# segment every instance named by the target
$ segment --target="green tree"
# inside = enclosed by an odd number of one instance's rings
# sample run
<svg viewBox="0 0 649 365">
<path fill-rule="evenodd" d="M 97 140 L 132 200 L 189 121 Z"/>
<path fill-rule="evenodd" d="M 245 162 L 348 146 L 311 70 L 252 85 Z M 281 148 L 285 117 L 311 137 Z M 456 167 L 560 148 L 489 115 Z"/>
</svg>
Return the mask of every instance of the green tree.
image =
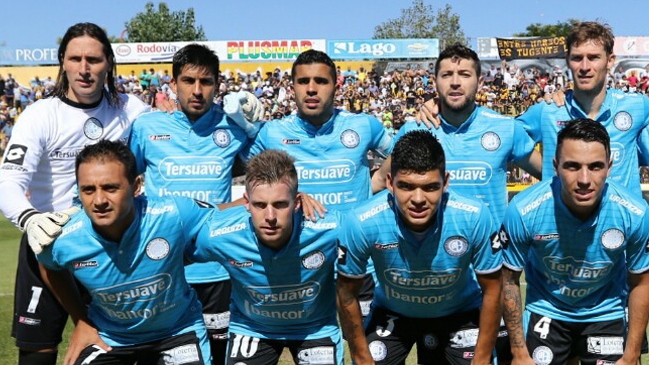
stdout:
<svg viewBox="0 0 649 365">
<path fill-rule="evenodd" d="M 190 8 L 186 11 L 178 11 L 170 12 L 169 8 L 165 2 L 160 2 L 156 11 L 153 2 L 148 2 L 145 6 L 145 12 L 138 13 L 129 21 L 125 23 L 126 30 L 128 34 L 127 39 L 128 42 L 193 41 L 204 41 L 206 38 L 202 26 L 196 26 L 195 21 L 195 14 L 193 8 Z"/>
<path fill-rule="evenodd" d="M 572 18 L 571 18 L 566 21 L 560 22 L 555 23 L 557 24 L 548 24 L 534 23 L 527 26 L 525 32 L 517 33 L 514 34 L 515 37 L 551 37 L 568 36 L 570 32 L 573 27 L 582 21 Z"/>
<path fill-rule="evenodd" d="M 388 20 L 375 27 L 374 39 L 379 39 L 394 38 L 398 39 L 407 38 L 439 38 L 441 50 L 447 45 L 459 42 L 466 45 L 469 41 L 461 28 L 459 15 L 452 12 L 452 7 L 448 4 L 435 12 L 431 5 L 426 5 L 423 0 L 414 0 L 411 6 L 401 10 L 401 16 L 397 18 Z"/>
</svg>

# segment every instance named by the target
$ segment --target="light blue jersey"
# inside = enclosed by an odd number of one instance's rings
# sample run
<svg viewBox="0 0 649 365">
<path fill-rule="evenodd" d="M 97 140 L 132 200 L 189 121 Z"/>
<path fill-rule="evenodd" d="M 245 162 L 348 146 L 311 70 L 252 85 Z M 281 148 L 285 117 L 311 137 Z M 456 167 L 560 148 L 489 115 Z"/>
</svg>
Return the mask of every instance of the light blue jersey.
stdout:
<svg viewBox="0 0 649 365">
<path fill-rule="evenodd" d="M 328 337 L 340 334 L 337 322 L 335 299 L 334 269 L 337 256 L 337 240 L 339 236 L 340 215 L 332 211 L 323 219 L 316 222 L 303 221 L 301 210 L 294 214 L 294 226 L 290 242 L 278 252 L 258 242 L 249 214 L 243 206 L 230 208 L 214 214 L 212 219 L 201 230 L 194 245 L 188 246 L 187 257 L 193 261 L 202 262 L 216 260 L 225 266 L 231 276 L 232 292 L 230 308 L 230 331 L 237 334 L 262 338 L 284 340 L 308 340 Z"/>
<path fill-rule="evenodd" d="M 645 251 L 649 236 L 649 219 L 645 202 L 620 185 L 610 180 L 604 189 L 600 206 L 590 219 L 582 221 L 574 216 L 560 198 L 561 182 L 556 178 L 532 186 L 516 196 L 510 203 L 500 236 L 505 237 L 503 254 L 506 267 L 516 271 L 525 270 L 525 279 L 527 283 L 526 308 L 530 311 L 553 319 L 574 322 L 598 322 L 623 318 L 625 313 L 627 273 L 641 273 L 649 269 L 649 255 Z"/>
<path fill-rule="evenodd" d="M 327 207 L 343 211 L 350 209 L 354 203 L 365 200 L 372 195 L 370 176 L 370 168 L 367 156 L 367 151 L 373 151 L 380 156 L 385 157 L 391 153 L 394 145 L 394 140 L 386 131 L 378 120 L 366 114 L 354 114 L 336 109 L 330 120 L 318 128 L 296 115 L 265 123 L 250 150 L 249 157 L 268 149 L 284 150 L 296 160 L 295 165 L 297 170 L 300 191 L 307 193 Z"/>
<path fill-rule="evenodd" d="M 108 240 L 96 233 L 88 216 L 82 211 L 74 215 L 54 244 L 49 246 L 38 256 L 38 260 L 48 268 L 56 270 L 67 269 L 88 290 L 92 299 L 88 308 L 88 317 L 96 325 L 103 340 L 110 346 L 130 346 L 163 339 L 195 330 L 200 337 L 204 354 L 210 352 L 200 304 L 194 290 L 186 283 L 184 275 L 184 247 L 195 238 L 201 225 L 206 221 L 213 210 L 202 208 L 193 200 L 184 198 L 147 198 L 142 196 L 135 199 L 135 218 L 119 243 Z"/>
<path fill-rule="evenodd" d="M 430 130 L 438 139 L 444 150 L 446 161 L 446 170 L 450 176 L 449 189 L 466 196 L 472 196 L 483 201 L 489 208 L 493 216 L 497 222 L 502 222 L 507 207 L 508 197 L 506 188 L 507 178 L 507 163 L 511 161 L 518 161 L 527 158 L 533 151 L 536 143 L 529 137 L 521 125 L 509 117 L 503 116 L 487 108 L 477 106 L 469 118 L 458 128 L 442 120 L 440 128 Z M 423 124 L 418 126 L 416 122 L 409 122 L 400 128 L 397 139 L 401 138 L 404 134 L 412 130 L 418 129 L 429 130 Z"/>
<path fill-rule="evenodd" d="M 139 173 L 145 173 L 146 195 L 151 196 L 164 196 L 169 195 L 189 197 L 215 205 L 231 201 L 231 191 L 232 169 L 236 157 L 249 143 L 244 131 L 225 115 L 220 106 L 214 104 L 210 111 L 193 123 L 180 110 L 171 114 L 164 112 L 156 112 L 143 115 L 133 123 L 129 144 L 136 158 Z M 208 283 L 228 280 L 227 272 L 217 263 L 207 263 L 187 266 L 186 271 L 187 280 L 191 283 Z"/>
<path fill-rule="evenodd" d="M 606 93 L 606 97 L 596 120 L 604 126 L 609 134 L 611 142 L 611 156 L 613 164 L 610 174 L 610 179 L 627 187 L 638 196 L 641 196 L 638 157 L 638 145 L 637 140 L 643 130 L 649 123 L 649 99 L 640 94 L 626 93 L 616 89 L 609 89 Z M 550 180 L 555 174 L 552 162 L 555 156 L 558 132 L 562 129 L 566 122 L 578 118 L 587 118 L 585 114 L 574 99 L 572 91 L 567 91 L 565 101 L 565 106 L 558 107 L 554 104 L 539 103 L 531 107 L 517 119 L 523 122 L 528 134 L 537 142 L 543 143 L 543 180 Z"/>
<path fill-rule="evenodd" d="M 365 267 L 370 257 L 374 262 L 378 281 L 372 308 L 384 308 L 408 317 L 424 318 L 441 317 L 478 308 L 482 302 L 482 292 L 475 275 L 497 272 L 501 268 L 502 260 L 499 246 L 491 244 L 497 229 L 488 209 L 482 202 L 450 192 L 443 195 L 434 223 L 420 240 L 406 227 L 400 218 L 392 194 L 386 190 L 354 208 L 345 218 L 344 232 L 340 243 L 342 254 L 338 262 L 338 274 L 353 278 L 361 278 L 365 272 Z"/>
</svg>

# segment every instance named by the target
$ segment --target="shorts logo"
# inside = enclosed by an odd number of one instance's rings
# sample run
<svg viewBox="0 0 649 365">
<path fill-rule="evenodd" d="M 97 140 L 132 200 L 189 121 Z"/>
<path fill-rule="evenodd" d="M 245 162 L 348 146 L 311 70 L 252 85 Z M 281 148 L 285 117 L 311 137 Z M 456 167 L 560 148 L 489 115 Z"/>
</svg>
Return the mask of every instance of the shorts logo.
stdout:
<svg viewBox="0 0 649 365">
<path fill-rule="evenodd" d="M 27 317 L 19 316 L 19 320 L 18 318 L 19 323 L 28 325 L 32 326 L 36 326 L 40 325 L 41 321 L 42 320 Z"/>
<path fill-rule="evenodd" d="M 476 346 L 479 331 L 476 327 L 475 329 L 468 329 L 455 332 L 452 337 L 450 341 L 450 348 L 468 348 Z"/>
<path fill-rule="evenodd" d="M 159 260 L 165 257 L 169 254 L 170 248 L 169 242 L 162 238 L 155 238 L 148 243 L 146 247 L 146 253 L 148 257 L 154 260 Z"/>
<path fill-rule="evenodd" d="M 472 359 L 474 356 L 474 352 L 470 352 L 466 351 L 468 352 L 463 352 L 463 358 L 466 359 Z"/>
<path fill-rule="evenodd" d="M 228 328 L 230 320 L 230 311 L 220 313 L 203 313 L 203 317 L 205 324 L 208 329 L 215 330 Z"/>
<path fill-rule="evenodd" d="M 320 268 L 324 264 L 325 260 L 325 256 L 323 252 L 319 251 L 315 251 L 307 255 L 302 259 L 302 263 L 303 267 L 309 270 L 314 270 Z"/>
<path fill-rule="evenodd" d="M 438 340 L 437 340 L 436 336 L 435 336 L 431 334 L 426 334 L 424 337 L 423 341 L 426 348 L 433 350 L 433 349 L 437 348 L 438 344 Z"/>
<path fill-rule="evenodd" d="M 596 363 L 596 365 L 615 365 L 615 363 L 614 361 L 610 361 L 598 359 Z"/>
<path fill-rule="evenodd" d="M 385 359 L 387 355 L 387 346 L 381 341 L 372 341 L 369 345 L 369 349 L 374 361 L 381 361 Z"/>
<path fill-rule="evenodd" d="M 82 261 L 74 262 L 73 264 L 73 268 L 76 270 L 86 268 L 91 268 L 98 267 L 98 262 L 95 260 L 91 261 Z"/>
<path fill-rule="evenodd" d="M 340 139 L 342 144 L 346 147 L 349 148 L 354 148 L 358 146 L 360 142 L 360 138 L 357 132 L 353 130 L 349 129 L 347 129 L 341 133 Z"/>
<path fill-rule="evenodd" d="M 545 346 L 542 346 L 535 348 L 533 352 L 532 357 L 536 364 L 541 365 L 549 365 L 552 361 L 553 357 L 553 353 L 549 347 Z"/>
<path fill-rule="evenodd" d="M 163 356 L 165 364 L 179 364 L 196 363 L 200 361 L 199 351 L 196 344 L 187 344 L 185 345 L 178 346 L 168 350 L 162 351 Z"/>
<path fill-rule="evenodd" d="M 616 114 L 614 118 L 614 126 L 618 129 L 622 131 L 626 131 L 630 129 L 631 128 L 633 123 L 633 119 L 631 115 L 627 112 L 625 111 L 621 111 Z"/>
<path fill-rule="evenodd" d="M 163 135 L 150 135 L 149 138 L 152 141 L 167 141 L 171 140 L 171 135 L 167 134 Z"/>
<path fill-rule="evenodd" d="M 334 356 L 334 350 L 333 346 L 321 346 L 317 347 L 314 347 L 301 350 L 297 355 L 299 365 L 309 365 L 328 364 L 332 364 L 336 362 Z"/>
<path fill-rule="evenodd" d="M 9 149 L 5 157 L 4 163 L 10 163 L 18 165 L 22 165 L 24 162 L 24 157 L 28 149 L 27 147 L 22 145 L 14 144 Z"/>
<path fill-rule="evenodd" d="M 446 239 L 444 244 L 444 248 L 446 252 L 450 255 L 454 257 L 459 257 L 463 255 L 467 252 L 468 248 L 468 241 L 464 237 L 458 236 L 453 236 Z"/>
<path fill-rule="evenodd" d="M 92 117 L 87 120 L 84 124 L 83 130 L 86 137 L 92 140 L 96 140 L 100 138 L 103 134 L 103 127 L 101 123 L 98 119 Z"/>
<path fill-rule="evenodd" d="M 219 147 L 224 148 L 229 146 L 231 142 L 231 138 L 229 134 L 226 130 L 220 129 L 216 129 L 212 135 L 214 143 Z"/>
<path fill-rule="evenodd" d="M 501 140 L 499 136 L 495 133 L 493 132 L 488 132 L 484 134 L 483 134 L 481 138 L 481 144 L 483 148 L 489 151 L 493 151 L 498 149 L 499 148 L 501 144 Z"/>
<path fill-rule="evenodd" d="M 228 261 L 230 265 L 240 268 L 248 268 L 253 267 L 253 262 L 249 261 L 239 262 L 232 259 L 231 259 Z"/>
<path fill-rule="evenodd" d="M 297 145 L 301 144 L 301 140 L 299 139 L 288 139 L 286 138 L 282 140 L 282 144 L 291 145 Z"/>
<path fill-rule="evenodd" d="M 587 337 L 587 351 L 590 353 L 602 355 L 622 355 L 624 350 L 624 342 L 623 337 Z"/>
<path fill-rule="evenodd" d="M 624 233 L 617 229 L 612 228 L 605 231 L 602 235 L 601 240 L 603 245 L 606 249 L 613 250 L 619 248 L 623 243 L 625 239 Z"/>
</svg>

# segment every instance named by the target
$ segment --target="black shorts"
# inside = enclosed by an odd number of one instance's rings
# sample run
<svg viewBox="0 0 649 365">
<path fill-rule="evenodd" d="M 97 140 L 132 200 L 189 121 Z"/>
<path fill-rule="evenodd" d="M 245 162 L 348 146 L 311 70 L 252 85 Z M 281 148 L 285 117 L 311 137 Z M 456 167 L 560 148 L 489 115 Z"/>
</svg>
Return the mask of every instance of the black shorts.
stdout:
<svg viewBox="0 0 649 365">
<path fill-rule="evenodd" d="M 612 364 L 622 356 L 625 344 L 626 326 L 624 319 L 598 322 L 569 322 L 551 319 L 525 310 L 526 343 L 532 359 L 539 365 L 546 365 L 565 364 L 570 359 L 578 357 L 583 365 Z"/>
<path fill-rule="evenodd" d="M 295 364 L 312 365 L 343 365 L 343 357 L 342 340 L 340 335 L 327 338 L 308 340 L 275 340 L 258 338 L 231 333 L 229 335 L 227 365 L 241 364 L 252 365 L 262 365 L 277 364 L 284 348 L 288 348 L 293 358 Z"/>
<path fill-rule="evenodd" d="M 74 365 L 131 365 L 136 363 L 140 365 L 209 365 L 210 361 L 204 359 L 210 355 L 204 355 L 201 350 L 200 341 L 194 332 L 184 334 L 175 336 L 165 339 L 137 345 L 114 347 L 109 353 L 94 345 L 88 346 L 81 353 Z"/>
<path fill-rule="evenodd" d="M 41 278 L 38 262 L 28 243 L 27 235 L 23 234 L 20 244 L 14 296 L 14 315 L 11 336 L 15 338 L 17 347 L 28 350 L 36 350 L 54 348 L 62 341 L 62 334 L 67 321 L 68 315 L 56 298 L 46 286 Z"/>
<path fill-rule="evenodd" d="M 374 308 L 367 321 L 365 332 L 370 351 L 374 360 L 377 365 L 391 365 L 404 364 L 414 344 L 417 344 L 417 350 L 418 364 L 439 364 L 468 365 L 472 361 L 478 335 L 479 313 L 478 309 L 439 318 L 420 318 L 406 317 L 384 309 Z"/>
<path fill-rule="evenodd" d="M 227 333 L 229 328 L 230 314 L 229 309 L 231 290 L 231 284 L 230 279 L 212 283 L 202 283 L 190 284 L 197 293 L 198 299 L 202 303 L 203 311 L 203 317 L 207 328 L 207 332 L 213 358 L 213 365 L 219 365 L 224 364 L 225 360 L 227 345 Z"/>
</svg>

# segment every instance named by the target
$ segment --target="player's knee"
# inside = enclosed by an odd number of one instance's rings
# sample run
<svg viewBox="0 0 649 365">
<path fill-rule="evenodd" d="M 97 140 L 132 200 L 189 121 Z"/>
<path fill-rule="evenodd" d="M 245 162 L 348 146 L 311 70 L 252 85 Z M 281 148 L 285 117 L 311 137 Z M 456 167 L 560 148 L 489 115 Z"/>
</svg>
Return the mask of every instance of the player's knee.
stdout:
<svg viewBox="0 0 649 365">
<path fill-rule="evenodd" d="M 36 350 L 20 349 L 19 354 L 18 365 L 56 365 L 57 357 L 57 349 L 44 349 Z"/>
</svg>

